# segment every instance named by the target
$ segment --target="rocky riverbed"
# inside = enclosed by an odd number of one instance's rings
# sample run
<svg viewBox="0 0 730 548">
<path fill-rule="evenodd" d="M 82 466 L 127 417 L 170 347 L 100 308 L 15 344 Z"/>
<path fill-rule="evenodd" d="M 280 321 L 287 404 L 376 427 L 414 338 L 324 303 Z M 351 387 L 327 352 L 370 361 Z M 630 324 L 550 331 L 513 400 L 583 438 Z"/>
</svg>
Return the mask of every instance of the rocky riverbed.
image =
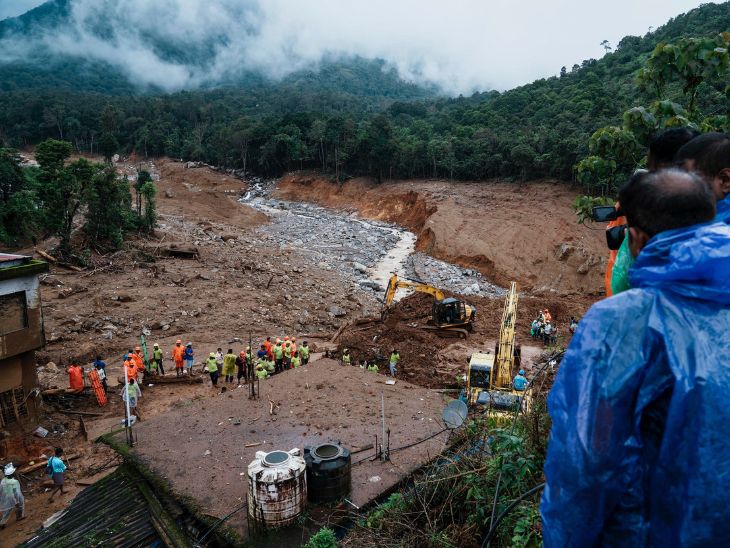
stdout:
<svg viewBox="0 0 730 548">
<path fill-rule="evenodd" d="M 466 296 L 500 296 L 505 290 L 490 283 L 478 272 L 441 261 L 415 251 L 416 236 L 398 225 L 359 218 L 356 214 L 332 210 L 314 204 L 270 199 L 272 184 L 256 181 L 241 201 L 265 213 L 271 222 L 257 229 L 263 240 L 281 249 L 289 248 L 303 251 L 311 263 L 327 270 L 336 271 L 357 282 L 361 288 L 369 292 L 382 293 L 392 272 L 396 272 L 401 277 L 419 281 Z"/>
</svg>

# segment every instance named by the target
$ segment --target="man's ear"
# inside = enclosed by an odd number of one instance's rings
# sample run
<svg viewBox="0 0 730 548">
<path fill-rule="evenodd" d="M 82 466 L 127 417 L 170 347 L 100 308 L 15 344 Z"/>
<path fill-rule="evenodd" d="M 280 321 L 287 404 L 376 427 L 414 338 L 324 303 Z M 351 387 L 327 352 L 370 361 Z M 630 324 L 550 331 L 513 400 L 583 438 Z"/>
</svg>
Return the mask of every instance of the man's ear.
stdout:
<svg viewBox="0 0 730 548">
<path fill-rule="evenodd" d="M 650 237 L 647 233 L 640 229 L 636 227 L 629 227 L 628 230 L 629 244 L 629 248 L 633 257 L 636 258 L 645 245 L 649 241 Z"/>
<path fill-rule="evenodd" d="M 727 167 L 720 170 L 716 177 L 719 181 L 719 189 L 725 198 L 730 194 L 730 167 Z"/>
</svg>

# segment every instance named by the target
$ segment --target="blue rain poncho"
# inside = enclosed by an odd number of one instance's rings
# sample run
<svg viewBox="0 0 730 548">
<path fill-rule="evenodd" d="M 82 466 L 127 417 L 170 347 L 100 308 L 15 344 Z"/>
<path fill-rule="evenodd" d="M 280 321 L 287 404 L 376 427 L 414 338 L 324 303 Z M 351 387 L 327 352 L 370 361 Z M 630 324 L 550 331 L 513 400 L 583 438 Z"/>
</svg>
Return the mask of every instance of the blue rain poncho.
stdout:
<svg viewBox="0 0 730 548">
<path fill-rule="evenodd" d="M 723 199 L 717 202 L 717 211 L 716 220 L 724 222 L 727 224 L 730 224 L 730 194 Z"/>
<path fill-rule="evenodd" d="M 632 289 L 595 304 L 581 322 L 566 354 L 547 402 L 553 423 L 545 468 L 546 486 L 540 506 L 545 546 L 709 546 L 727 543 L 730 536 L 730 440 L 727 430 L 730 413 L 730 225 L 716 222 L 657 234 L 640 253 L 628 274 Z"/>
</svg>

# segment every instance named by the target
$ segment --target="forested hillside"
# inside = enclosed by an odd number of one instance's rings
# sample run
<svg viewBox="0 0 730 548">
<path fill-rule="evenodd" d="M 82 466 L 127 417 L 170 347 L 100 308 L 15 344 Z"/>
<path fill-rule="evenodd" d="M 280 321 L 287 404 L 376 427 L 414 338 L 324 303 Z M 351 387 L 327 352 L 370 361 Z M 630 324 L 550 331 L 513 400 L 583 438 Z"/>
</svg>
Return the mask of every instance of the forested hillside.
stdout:
<svg viewBox="0 0 730 548">
<path fill-rule="evenodd" d="M 488 92 L 457 98 L 438 97 L 430 90 L 399 80 L 395 71 L 378 61 L 351 59 L 326 61 L 318 71 L 297 72 L 277 82 L 252 73 L 218 88 L 165 94 L 151 88 L 139 89 L 111 67 L 66 57 L 44 57 L 41 71 L 32 56 L 28 62 L 0 65 L 0 138 L 5 146 L 28 147 L 50 137 L 69 141 L 79 151 L 136 153 L 142 156 L 167 155 L 245 169 L 270 176 L 295 168 L 317 168 L 344 175 L 368 174 L 378 178 L 401 177 L 447 177 L 457 179 L 476 179 L 500 176 L 525 178 L 548 177 L 572 180 L 575 162 L 586 155 L 588 138 L 600 126 L 619 123 L 625 109 L 653 101 L 653 92 L 638 85 L 636 74 L 657 44 L 689 36 L 711 36 L 730 29 L 730 3 L 706 5 L 678 17 L 643 37 L 626 37 L 601 59 L 563 68 L 559 75 L 502 93 Z M 727 111 L 726 81 L 705 79 L 698 90 L 699 105 L 707 111 Z M 30 12 L 44 26 L 62 20 L 66 0 L 59 0 Z M 0 28 L 0 37 L 19 32 L 32 35 L 34 22 L 7 20 Z"/>
</svg>

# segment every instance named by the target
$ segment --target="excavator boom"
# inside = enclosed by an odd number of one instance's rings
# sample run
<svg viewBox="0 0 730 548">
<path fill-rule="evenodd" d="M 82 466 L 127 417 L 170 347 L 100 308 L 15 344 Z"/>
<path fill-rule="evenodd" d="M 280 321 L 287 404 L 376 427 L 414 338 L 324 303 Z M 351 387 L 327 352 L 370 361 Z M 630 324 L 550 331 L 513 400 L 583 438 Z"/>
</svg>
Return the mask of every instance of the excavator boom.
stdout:
<svg viewBox="0 0 730 548">
<path fill-rule="evenodd" d="M 517 310 L 518 296 L 515 282 L 511 282 L 510 290 L 506 297 L 500 329 L 499 339 L 495 366 L 492 370 L 490 382 L 490 386 L 494 389 L 511 389 L 511 379 L 515 358 L 515 326 L 517 315 Z"/>
</svg>

